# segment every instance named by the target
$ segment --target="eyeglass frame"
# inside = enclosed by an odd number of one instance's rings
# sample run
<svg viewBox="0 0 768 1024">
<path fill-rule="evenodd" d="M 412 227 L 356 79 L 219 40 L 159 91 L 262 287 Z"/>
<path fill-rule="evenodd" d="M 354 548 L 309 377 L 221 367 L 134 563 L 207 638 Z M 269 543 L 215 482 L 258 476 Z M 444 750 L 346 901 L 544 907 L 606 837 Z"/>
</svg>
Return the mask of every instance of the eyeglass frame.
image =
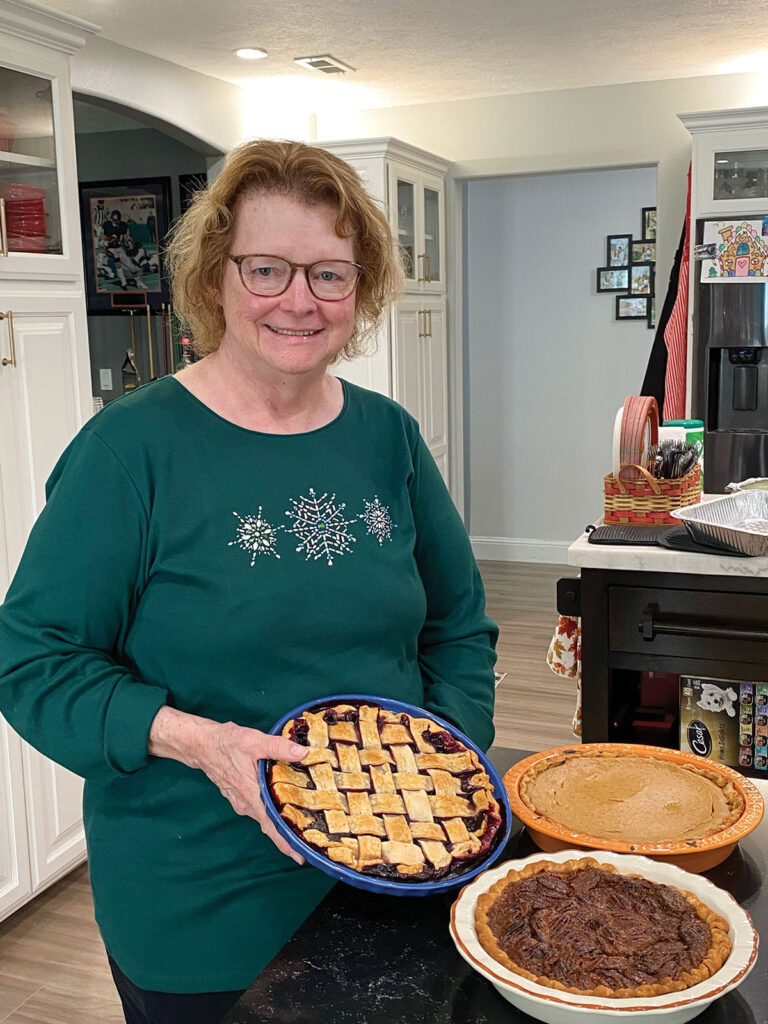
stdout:
<svg viewBox="0 0 768 1024">
<path fill-rule="evenodd" d="M 356 290 L 364 271 L 363 266 L 353 261 L 334 259 L 326 259 L 300 264 L 272 254 L 255 253 L 234 256 L 228 253 L 226 257 L 237 266 L 238 272 L 242 285 L 249 293 L 258 297 L 272 298 L 281 296 L 289 289 L 298 270 L 302 270 L 308 287 L 311 293 L 318 301 L 327 302 L 340 302 L 350 297 Z M 263 293 L 253 292 L 246 284 L 243 277 L 242 265 L 245 260 L 254 257 L 264 257 L 281 261 L 290 267 L 291 272 L 286 286 L 280 292 Z M 352 288 L 347 294 L 338 298 L 324 298 L 315 294 L 308 272 L 312 267 L 327 263 L 341 263 L 354 267 L 358 272 L 356 279 Z"/>
</svg>

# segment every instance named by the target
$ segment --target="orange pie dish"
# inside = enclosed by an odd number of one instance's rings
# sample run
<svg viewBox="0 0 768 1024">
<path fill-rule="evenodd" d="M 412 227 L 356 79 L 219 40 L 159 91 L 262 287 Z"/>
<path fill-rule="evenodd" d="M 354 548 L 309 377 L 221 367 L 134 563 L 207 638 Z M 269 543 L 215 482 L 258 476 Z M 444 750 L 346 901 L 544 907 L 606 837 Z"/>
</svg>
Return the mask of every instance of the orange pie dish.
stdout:
<svg viewBox="0 0 768 1024">
<path fill-rule="evenodd" d="M 638 854 L 661 860 L 695 872 L 706 871 L 727 858 L 740 840 L 756 828 L 763 816 L 763 801 L 757 786 L 731 768 L 685 752 L 644 745 L 613 743 L 595 743 L 560 747 L 532 755 L 511 768 L 503 778 L 513 813 L 526 825 L 534 842 L 545 852 L 583 848 Z"/>
</svg>

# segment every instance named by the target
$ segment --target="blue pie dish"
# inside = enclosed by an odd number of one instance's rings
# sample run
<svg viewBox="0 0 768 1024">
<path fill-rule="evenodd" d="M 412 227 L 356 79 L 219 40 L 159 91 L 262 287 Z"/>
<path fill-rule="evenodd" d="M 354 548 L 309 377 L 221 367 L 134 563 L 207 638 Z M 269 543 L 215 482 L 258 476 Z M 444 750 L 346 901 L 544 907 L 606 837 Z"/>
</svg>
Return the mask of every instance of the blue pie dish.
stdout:
<svg viewBox="0 0 768 1024">
<path fill-rule="evenodd" d="M 428 896 L 446 892 L 465 885 L 495 862 L 504 850 L 510 835 L 513 819 L 507 794 L 501 778 L 482 750 L 455 726 L 432 713 L 409 703 L 363 694 L 342 694 L 307 702 L 286 713 L 269 731 L 273 734 L 280 734 L 286 723 L 308 711 L 313 712 L 338 704 L 372 703 L 392 712 L 428 718 L 447 731 L 470 750 L 474 751 L 492 783 L 494 796 L 501 810 L 502 822 L 488 852 L 465 871 L 433 881 L 413 882 L 400 882 L 358 872 L 332 861 L 300 838 L 282 817 L 272 798 L 267 780 L 268 761 L 260 760 L 258 768 L 258 776 L 262 797 L 268 816 L 280 834 L 294 850 L 303 856 L 307 862 L 334 878 L 359 889 L 398 896 Z"/>
</svg>

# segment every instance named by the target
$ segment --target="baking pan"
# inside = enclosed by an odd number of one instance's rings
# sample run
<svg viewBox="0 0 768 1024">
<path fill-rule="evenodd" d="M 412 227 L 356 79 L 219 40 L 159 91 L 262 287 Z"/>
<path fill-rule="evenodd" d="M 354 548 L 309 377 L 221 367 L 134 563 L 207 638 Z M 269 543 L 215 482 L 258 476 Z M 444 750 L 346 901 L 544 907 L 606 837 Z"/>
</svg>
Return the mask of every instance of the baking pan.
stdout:
<svg viewBox="0 0 768 1024">
<path fill-rule="evenodd" d="M 768 554 L 768 491 L 753 490 L 739 492 L 691 506 L 682 507 L 672 511 L 670 515 L 683 521 L 693 539 L 701 543 L 728 547 L 749 556 L 762 556 Z"/>
</svg>

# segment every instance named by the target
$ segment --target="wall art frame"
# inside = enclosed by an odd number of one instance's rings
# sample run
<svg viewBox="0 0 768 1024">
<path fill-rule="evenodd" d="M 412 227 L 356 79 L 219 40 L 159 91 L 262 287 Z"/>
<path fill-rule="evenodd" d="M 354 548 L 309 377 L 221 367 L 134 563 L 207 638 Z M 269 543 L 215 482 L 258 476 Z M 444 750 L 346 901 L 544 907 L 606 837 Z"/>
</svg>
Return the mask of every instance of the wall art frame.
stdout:
<svg viewBox="0 0 768 1024">
<path fill-rule="evenodd" d="M 170 294 L 162 263 L 162 246 L 170 224 L 170 177 L 158 177 L 88 182 L 79 184 L 81 223 L 85 272 L 87 313 L 100 315 L 121 314 L 127 309 L 142 309 L 147 306 L 157 311 L 170 302 Z"/>
</svg>

